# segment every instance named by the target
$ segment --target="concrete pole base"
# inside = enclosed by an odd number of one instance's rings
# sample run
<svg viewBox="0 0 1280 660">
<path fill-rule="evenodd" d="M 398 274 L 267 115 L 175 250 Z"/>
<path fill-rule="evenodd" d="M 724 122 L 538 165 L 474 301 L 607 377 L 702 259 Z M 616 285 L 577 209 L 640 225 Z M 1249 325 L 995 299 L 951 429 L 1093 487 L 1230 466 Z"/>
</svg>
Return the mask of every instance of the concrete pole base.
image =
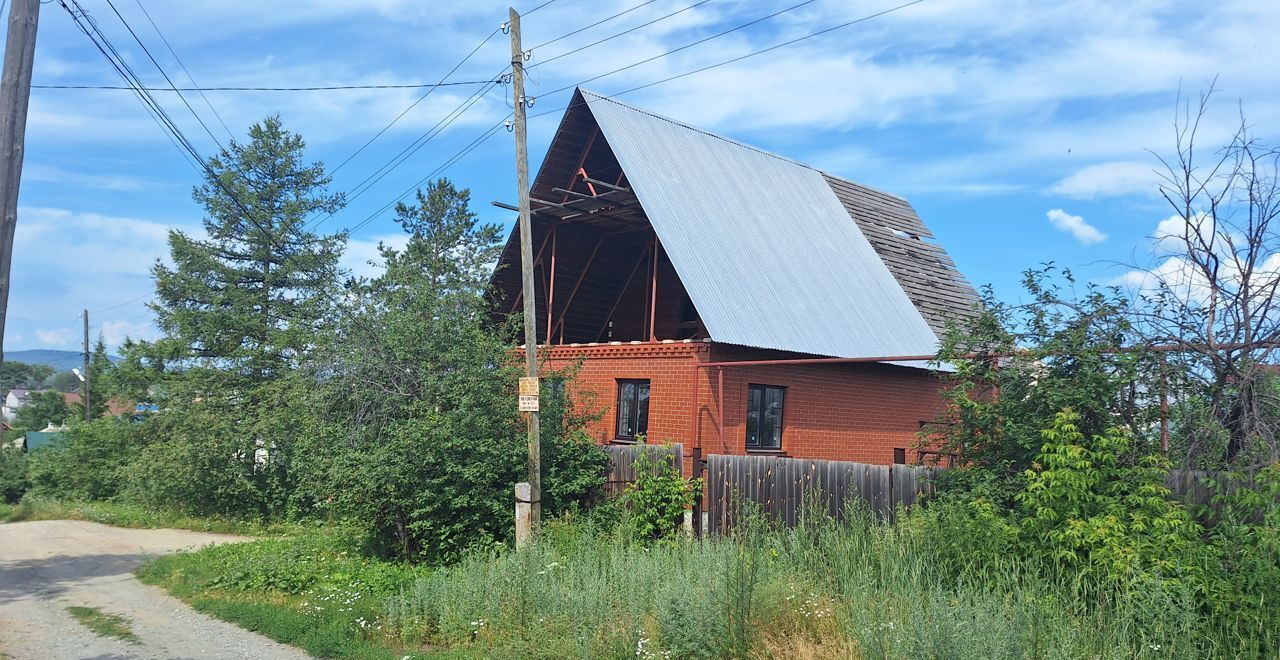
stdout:
<svg viewBox="0 0 1280 660">
<path fill-rule="evenodd" d="M 531 485 L 526 482 L 520 482 L 515 485 L 514 493 L 515 497 L 515 532 L 516 548 L 520 549 L 529 543 L 532 539 L 532 524 Z"/>
</svg>

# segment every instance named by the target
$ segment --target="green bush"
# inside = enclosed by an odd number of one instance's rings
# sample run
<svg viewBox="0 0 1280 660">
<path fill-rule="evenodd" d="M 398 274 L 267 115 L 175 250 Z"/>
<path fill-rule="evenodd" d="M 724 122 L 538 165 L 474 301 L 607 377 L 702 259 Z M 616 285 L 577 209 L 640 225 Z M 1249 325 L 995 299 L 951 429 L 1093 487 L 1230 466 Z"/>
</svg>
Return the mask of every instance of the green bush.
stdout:
<svg viewBox="0 0 1280 660">
<path fill-rule="evenodd" d="M 636 537 L 647 543 L 670 536 L 679 528 L 685 513 L 693 504 L 695 492 L 701 489 L 700 481 L 686 480 L 681 476 L 677 465 L 671 464 L 663 458 L 654 458 L 660 453 L 643 445 L 634 465 L 635 480 L 627 486 L 623 496 Z"/>
<path fill-rule="evenodd" d="M 258 453 L 259 445 L 254 436 L 236 422 L 234 410 L 223 410 L 213 406 L 187 405 L 182 408 L 158 414 L 149 424 L 149 434 L 165 440 L 147 443 L 134 457 L 122 474 L 123 496 L 128 500 L 148 506 L 173 508 L 197 515 L 259 516 L 283 511 L 283 503 L 270 489 L 270 458 Z"/>
<path fill-rule="evenodd" d="M 105 500 L 117 497 L 130 482 L 130 467 L 150 442 L 151 424 L 115 419 L 100 419 L 92 422 L 75 424 L 59 439 L 52 444 L 33 451 L 29 456 L 29 474 L 32 496 L 77 501 Z"/>
<path fill-rule="evenodd" d="M 20 500 L 28 489 L 27 462 L 25 454 L 19 449 L 8 446 L 0 446 L 0 503 L 15 503 Z"/>
<path fill-rule="evenodd" d="M 1181 504 L 1173 500 L 1164 483 L 1168 465 L 1158 456 L 1148 455 L 1131 464 L 1122 460 L 1130 451 L 1130 440 L 1123 430 L 1114 428 L 1088 438 L 1076 427 L 1080 416 L 1069 410 L 1058 414 L 1052 427 L 1043 431 L 1044 443 L 1032 468 L 1026 471 L 1023 490 L 1014 495 L 1022 509 L 1021 527 L 1029 556 L 1043 556 L 1071 571 L 1079 571 L 1081 579 L 1146 588 L 1149 580 L 1181 580 L 1196 570 L 1201 529 Z"/>
<path fill-rule="evenodd" d="M 1242 650 L 1262 656 L 1267 649 L 1274 653 L 1280 645 L 1280 571 L 1280 463 L 1258 472 L 1251 480 L 1241 475 L 1233 475 L 1232 480 L 1248 484 L 1249 487 L 1220 492 L 1215 498 L 1221 512 L 1216 525 L 1209 528 L 1207 536 L 1216 555 L 1206 563 L 1207 581 L 1204 589 L 1208 600 L 1209 619 L 1216 629 L 1215 637 L 1240 640 Z"/>
</svg>

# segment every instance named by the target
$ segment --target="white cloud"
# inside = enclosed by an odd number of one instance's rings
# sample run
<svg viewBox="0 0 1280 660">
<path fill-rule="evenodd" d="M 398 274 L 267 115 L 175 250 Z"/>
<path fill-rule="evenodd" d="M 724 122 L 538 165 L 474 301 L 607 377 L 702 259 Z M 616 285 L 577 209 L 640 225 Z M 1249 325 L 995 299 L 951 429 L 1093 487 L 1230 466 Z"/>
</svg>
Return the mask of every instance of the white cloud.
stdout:
<svg viewBox="0 0 1280 660">
<path fill-rule="evenodd" d="M 1194 242 L 1193 247 L 1198 248 L 1203 245 L 1214 251 L 1229 249 L 1231 242 L 1230 238 L 1221 232 L 1217 232 L 1211 219 L 1205 214 L 1201 213 L 1189 218 L 1175 214 L 1159 222 L 1151 237 L 1154 251 L 1158 253 L 1173 253 L 1186 252 L 1188 239 Z M 1195 238 L 1198 233 L 1199 239 Z"/>
<path fill-rule="evenodd" d="M 1232 243 L 1232 237 L 1220 231 L 1213 235 L 1214 229 L 1207 215 L 1202 213 L 1189 219 L 1176 214 L 1160 221 L 1151 237 L 1153 251 L 1158 255 L 1154 266 L 1130 270 L 1118 278 L 1115 283 L 1128 288 L 1136 294 L 1149 295 L 1166 292 L 1187 305 L 1199 305 L 1209 300 L 1212 290 L 1210 278 L 1188 254 L 1187 237 L 1199 233 L 1203 235 L 1203 244 L 1219 256 L 1213 281 L 1226 296 L 1243 295 L 1246 278 L 1244 272 L 1248 268 L 1248 287 L 1257 304 L 1274 289 L 1274 284 L 1280 281 L 1280 253 L 1273 253 L 1259 259 L 1252 268 L 1236 260 Z M 1197 254 L 1204 249 L 1195 244 L 1192 248 Z"/>
<path fill-rule="evenodd" d="M 22 175 L 24 183 L 31 182 L 47 182 L 93 189 L 129 192 L 161 187 L 167 187 L 173 184 L 147 177 L 133 176 L 115 173 L 94 174 L 70 171 L 57 166 L 33 164 L 24 166 Z"/>
<path fill-rule="evenodd" d="M 38 341 L 43 345 L 63 348 L 72 343 L 74 339 L 72 331 L 64 328 L 58 329 L 48 329 L 38 328 L 35 332 Z"/>
<path fill-rule="evenodd" d="M 1045 214 L 1052 225 L 1059 230 L 1070 234 L 1082 244 L 1088 245 L 1102 242 L 1107 239 L 1107 235 L 1088 223 L 1080 216 L 1072 215 L 1061 209 L 1052 209 Z"/>
<path fill-rule="evenodd" d="M 24 333 L 43 346 L 66 347 L 77 342 L 81 330 L 78 317 L 82 309 L 103 309 L 121 306 L 110 313 L 125 318 L 137 316 L 144 300 L 135 300 L 153 290 L 150 269 L 157 259 L 167 256 L 167 235 L 171 226 L 190 227 L 145 219 L 79 212 L 61 208 L 19 207 L 12 274 L 12 285 L 9 315 L 14 334 L 7 335 L 12 343 L 16 333 Z M 95 326 L 108 318 L 90 318 Z M 192 232 L 199 235 L 201 229 L 197 226 Z"/>
<path fill-rule="evenodd" d="M 158 330 L 153 323 L 146 321 L 138 321 L 130 319 L 120 320 L 107 321 L 101 324 L 100 329 L 102 338 L 107 345 L 112 347 L 119 346 L 126 338 L 154 340 L 159 334 Z"/>
<path fill-rule="evenodd" d="M 1159 179 L 1151 163 L 1122 161 L 1101 163 L 1085 167 L 1058 181 L 1050 188 L 1049 192 L 1079 199 L 1093 199 L 1101 197 L 1114 197 L 1130 195 L 1150 195 L 1156 191 Z"/>
<path fill-rule="evenodd" d="M 356 277 L 373 277 L 379 275 L 382 270 L 382 259 L 378 248 L 381 243 L 397 249 L 402 249 L 407 245 L 408 235 L 402 232 L 372 236 L 365 238 L 349 240 L 347 248 L 340 262 L 341 267 L 348 270 Z"/>
</svg>

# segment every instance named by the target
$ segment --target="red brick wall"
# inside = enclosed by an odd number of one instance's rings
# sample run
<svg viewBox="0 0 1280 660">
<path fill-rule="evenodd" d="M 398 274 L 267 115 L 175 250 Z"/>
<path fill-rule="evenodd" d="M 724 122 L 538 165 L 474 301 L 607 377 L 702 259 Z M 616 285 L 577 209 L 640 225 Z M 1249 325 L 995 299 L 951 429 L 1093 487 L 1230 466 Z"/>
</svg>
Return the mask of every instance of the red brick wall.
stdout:
<svg viewBox="0 0 1280 660">
<path fill-rule="evenodd" d="M 554 369 L 570 368 L 581 360 L 576 377 L 566 386 L 575 399 L 602 413 L 599 419 L 588 428 L 588 434 L 602 444 L 614 441 L 616 425 L 616 380 L 621 379 L 648 379 L 650 383 L 650 403 L 648 421 L 648 436 L 651 442 L 684 442 L 687 451 L 691 450 L 692 404 L 695 363 L 708 352 L 708 346 L 702 343 L 638 344 L 624 343 L 620 345 L 601 345 L 585 347 L 556 347 L 552 352 L 549 366 Z"/>
<path fill-rule="evenodd" d="M 913 446 L 921 422 L 933 419 L 943 408 L 938 377 L 921 370 L 877 364 L 724 367 L 724 445 L 722 449 L 717 400 L 720 367 L 696 369 L 697 362 L 785 358 L 777 353 L 695 342 L 664 344 L 632 344 L 554 348 L 550 367 L 563 367 L 583 360 L 570 389 L 580 398 L 590 399 L 603 414 L 587 431 L 601 444 L 614 440 L 617 379 L 650 379 L 649 438 L 654 441 L 683 442 L 688 457 L 693 448 L 693 385 L 697 382 L 698 436 L 704 455 L 715 453 L 744 454 L 745 450 L 745 411 L 749 383 L 786 387 L 782 449 L 785 456 L 882 464 L 893 463 L 893 448 Z M 686 475 L 691 466 L 686 458 Z"/>
</svg>

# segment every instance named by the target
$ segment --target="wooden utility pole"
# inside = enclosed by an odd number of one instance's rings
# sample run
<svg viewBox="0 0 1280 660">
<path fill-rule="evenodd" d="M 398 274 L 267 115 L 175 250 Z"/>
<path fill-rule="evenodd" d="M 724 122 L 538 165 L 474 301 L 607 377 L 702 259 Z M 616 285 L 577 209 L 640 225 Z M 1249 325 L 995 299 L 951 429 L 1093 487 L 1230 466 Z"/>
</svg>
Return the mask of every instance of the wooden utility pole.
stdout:
<svg viewBox="0 0 1280 660">
<path fill-rule="evenodd" d="M 17 206 L 24 151 L 24 141 L 33 65 L 40 0 L 11 0 L 2 76 L 0 80 L 0 363 L 3 363 L 3 342 L 7 316 L 13 246 L 17 217 Z"/>
<path fill-rule="evenodd" d="M 514 102 L 514 129 L 517 174 L 523 302 L 523 319 L 527 373 L 527 378 L 536 379 L 538 375 L 537 352 L 537 321 L 536 317 L 529 182 L 528 178 L 526 118 L 526 99 L 524 95 L 524 55 L 521 44 L 520 16 L 514 8 L 509 8 L 509 28 L 511 40 L 511 60 Z M 540 414 L 537 410 L 527 411 L 528 443 L 528 501 L 530 508 L 529 520 L 533 531 L 540 525 L 541 498 L 540 475 Z"/>
<path fill-rule="evenodd" d="M 85 422 L 92 421 L 92 408 L 90 399 L 91 393 L 90 367 L 91 357 L 89 339 L 89 313 L 86 308 L 83 312 L 83 355 L 82 392 L 84 407 Z"/>
</svg>

